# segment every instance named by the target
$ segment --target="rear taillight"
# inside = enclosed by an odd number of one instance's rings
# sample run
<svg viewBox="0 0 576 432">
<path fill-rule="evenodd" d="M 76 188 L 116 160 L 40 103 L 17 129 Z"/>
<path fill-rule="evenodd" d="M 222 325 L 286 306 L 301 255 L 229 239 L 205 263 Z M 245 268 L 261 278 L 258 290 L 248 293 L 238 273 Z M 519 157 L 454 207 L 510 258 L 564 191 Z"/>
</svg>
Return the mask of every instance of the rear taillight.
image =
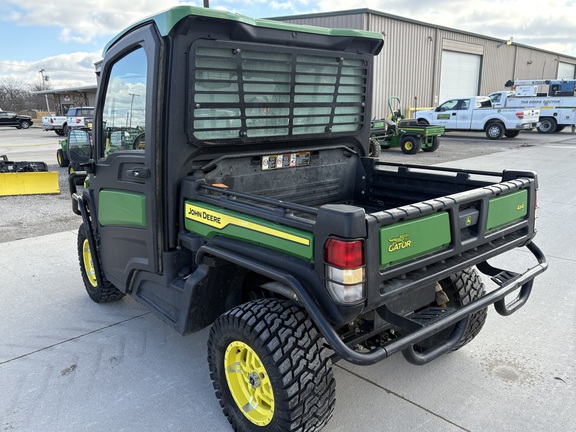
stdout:
<svg viewBox="0 0 576 432">
<path fill-rule="evenodd" d="M 77 124 L 81 123 L 81 119 L 79 118 L 77 118 L 76 121 Z"/>
<path fill-rule="evenodd" d="M 364 242 L 361 240 L 348 241 L 336 239 L 329 239 L 326 243 L 324 249 L 325 271 L 326 286 L 331 296 L 336 302 L 346 304 L 357 303 L 363 300 L 365 296 L 365 269 Z"/>
<path fill-rule="evenodd" d="M 524 112 L 522 111 L 518 111 L 520 112 L 516 112 L 516 116 L 521 120 L 524 119 Z"/>
</svg>

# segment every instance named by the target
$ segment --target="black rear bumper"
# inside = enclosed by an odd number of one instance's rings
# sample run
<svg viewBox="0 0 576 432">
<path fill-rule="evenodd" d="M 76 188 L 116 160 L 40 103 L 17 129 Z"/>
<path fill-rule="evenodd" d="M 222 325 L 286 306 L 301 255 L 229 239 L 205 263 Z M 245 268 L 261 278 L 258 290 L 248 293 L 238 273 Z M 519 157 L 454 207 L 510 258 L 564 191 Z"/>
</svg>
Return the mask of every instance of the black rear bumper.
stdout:
<svg viewBox="0 0 576 432">
<path fill-rule="evenodd" d="M 385 359 L 394 353 L 402 352 L 408 361 L 418 365 L 427 363 L 454 348 L 461 338 L 470 315 L 494 304 L 498 313 L 505 316 L 510 315 L 524 305 L 530 296 L 534 278 L 546 270 L 548 265 L 545 255 L 533 242 L 526 246 L 532 253 L 539 263 L 520 274 L 518 274 L 495 268 L 484 262 L 477 266 L 480 271 L 491 276 L 499 286 L 494 290 L 438 320 L 432 322 L 385 345 L 366 352 L 358 352 L 344 343 L 323 312 L 300 281 L 292 275 L 253 261 L 235 251 L 217 246 L 205 245 L 198 250 L 197 263 L 206 255 L 214 256 L 256 271 L 289 287 L 294 293 L 298 300 L 308 311 L 316 325 L 338 357 L 356 365 L 370 365 Z M 415 352 L 413 345 L 453 325 L 455 325 L 452 333 L 444 343 L 424 353 Z M 516 297 L 509 302 L 504 298 L 515 291 L 519 291 Z"/>
</svg>

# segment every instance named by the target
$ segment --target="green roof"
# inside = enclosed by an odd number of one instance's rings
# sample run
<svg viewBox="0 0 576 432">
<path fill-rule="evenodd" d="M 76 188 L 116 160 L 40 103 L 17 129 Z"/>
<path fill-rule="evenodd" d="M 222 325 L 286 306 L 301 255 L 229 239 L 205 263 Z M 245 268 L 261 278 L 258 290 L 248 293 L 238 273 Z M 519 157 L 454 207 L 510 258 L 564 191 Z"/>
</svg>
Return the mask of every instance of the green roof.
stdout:
<svg viewBox="0 0 576 432">
<path fill-rule="evenodd" d="M 384 39 L 380 33 L 361 30 L 349 29 L 333 29 L 315 26 L 291 24 L 273 20 L 254 18 L 221 10 L 190 6 L 177 6 L 141 20 L 133 24 L 115 36 L 105 47 L 103 51 L 103 56 L 114 43 L 121 37 L 135 28 L 147 22 L 154 21 L 162 36 L 166 36 L 178 22 L 190 15 L 211 18 L 240 22 L 253 26 L 290 31 L 301 32 L 332 36 L 357 37 L 381 40 Z"/>
</svg>

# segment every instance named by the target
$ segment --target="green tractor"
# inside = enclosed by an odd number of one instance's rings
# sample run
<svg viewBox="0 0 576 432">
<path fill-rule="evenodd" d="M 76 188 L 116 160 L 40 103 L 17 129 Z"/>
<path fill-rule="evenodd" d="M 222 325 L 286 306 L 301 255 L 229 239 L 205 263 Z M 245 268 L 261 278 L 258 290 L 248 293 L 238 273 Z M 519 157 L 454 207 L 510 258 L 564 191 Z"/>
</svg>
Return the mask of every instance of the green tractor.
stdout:
<svg viewBox="0 0 576 432">
<path fill-rule="evenodd" d="M 419 125 L 416 119 L 406 119 L 402 112 L 401 100 L 396 96 L 392 96 L 388 98 L 388 105 L 392 114 L 389 119 L 372 120 L 371 125 L 371 131 L 370 136 L 371 140 L 370 147 L 371 156 L 376 157 L 380 155 L 381 149 L 400 146 L 403 153 L 408 154 L 414 154 L 418 153 L 420 149 L 426 152 L 434 152 L 439 146 L 439 137 L 446 132 L 444 126 L 426 125 Z M 392 108 L 394 100 L 396 103 L 396 109 Z"/>
</svg>

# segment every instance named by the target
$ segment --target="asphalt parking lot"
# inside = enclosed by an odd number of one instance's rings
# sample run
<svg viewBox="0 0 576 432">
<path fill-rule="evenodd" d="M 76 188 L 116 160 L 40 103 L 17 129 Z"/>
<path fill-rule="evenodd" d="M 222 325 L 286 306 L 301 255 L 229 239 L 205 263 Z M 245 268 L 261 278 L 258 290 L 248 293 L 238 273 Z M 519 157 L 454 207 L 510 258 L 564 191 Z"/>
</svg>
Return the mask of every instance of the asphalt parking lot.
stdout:
<svg viewBox="0 0 576 432">
<path fill-rule="evenodd" d="M 104 305 L 94 304 L 84 292 L 76 254 L 76 232 L 80 219 L 71 212 L 69 198 L 65 189 L 58 195 L 0 198 L 0 431 L 192 431 L 213 432 L 231 430 L 219 407 L 210 382 L 206 357 L 207 330 L 183 338 L 130 298 Z M 576 210 L 576 134 L 564 132 L 553 135 L 524 133 L 514 140 L 488 141 L 480 134 L 450 134 L 443 138 L 438 152 L 405 157 L 397 148 L 383 152 L 381 159 L 497 171 L 508 168 L 536 170 L 540 179 L 538 232 L 535 241 L 548 256 L 550 269 L 536 280 L 530 302 L 510 317 L 502 317 L 490 308 L 487 323 L 478 337 L 462 349 L 421 367 L 411 366 L 399 354 L 377 365 L 360 368 L 340 361 L 335 367 L 337 401 L 335 414 L 325 430 L 338 432 L 411 431 L 529 432 L 534 431 L 574 431 L 576 422 L 576 295 L 573 282 L 576 271 L 576 227 L 573 221 Z M 56 166 L 57 135 L 34 128 L 27 131 L 10 130 L 0 130 L 0 154 L 7 154 L 12 160 L 43 160 L 64 176 L 65 170 Z M 534 264 L 528 252 L 520 250 L 497 260 L 520 270 Z"/>
</svg>

